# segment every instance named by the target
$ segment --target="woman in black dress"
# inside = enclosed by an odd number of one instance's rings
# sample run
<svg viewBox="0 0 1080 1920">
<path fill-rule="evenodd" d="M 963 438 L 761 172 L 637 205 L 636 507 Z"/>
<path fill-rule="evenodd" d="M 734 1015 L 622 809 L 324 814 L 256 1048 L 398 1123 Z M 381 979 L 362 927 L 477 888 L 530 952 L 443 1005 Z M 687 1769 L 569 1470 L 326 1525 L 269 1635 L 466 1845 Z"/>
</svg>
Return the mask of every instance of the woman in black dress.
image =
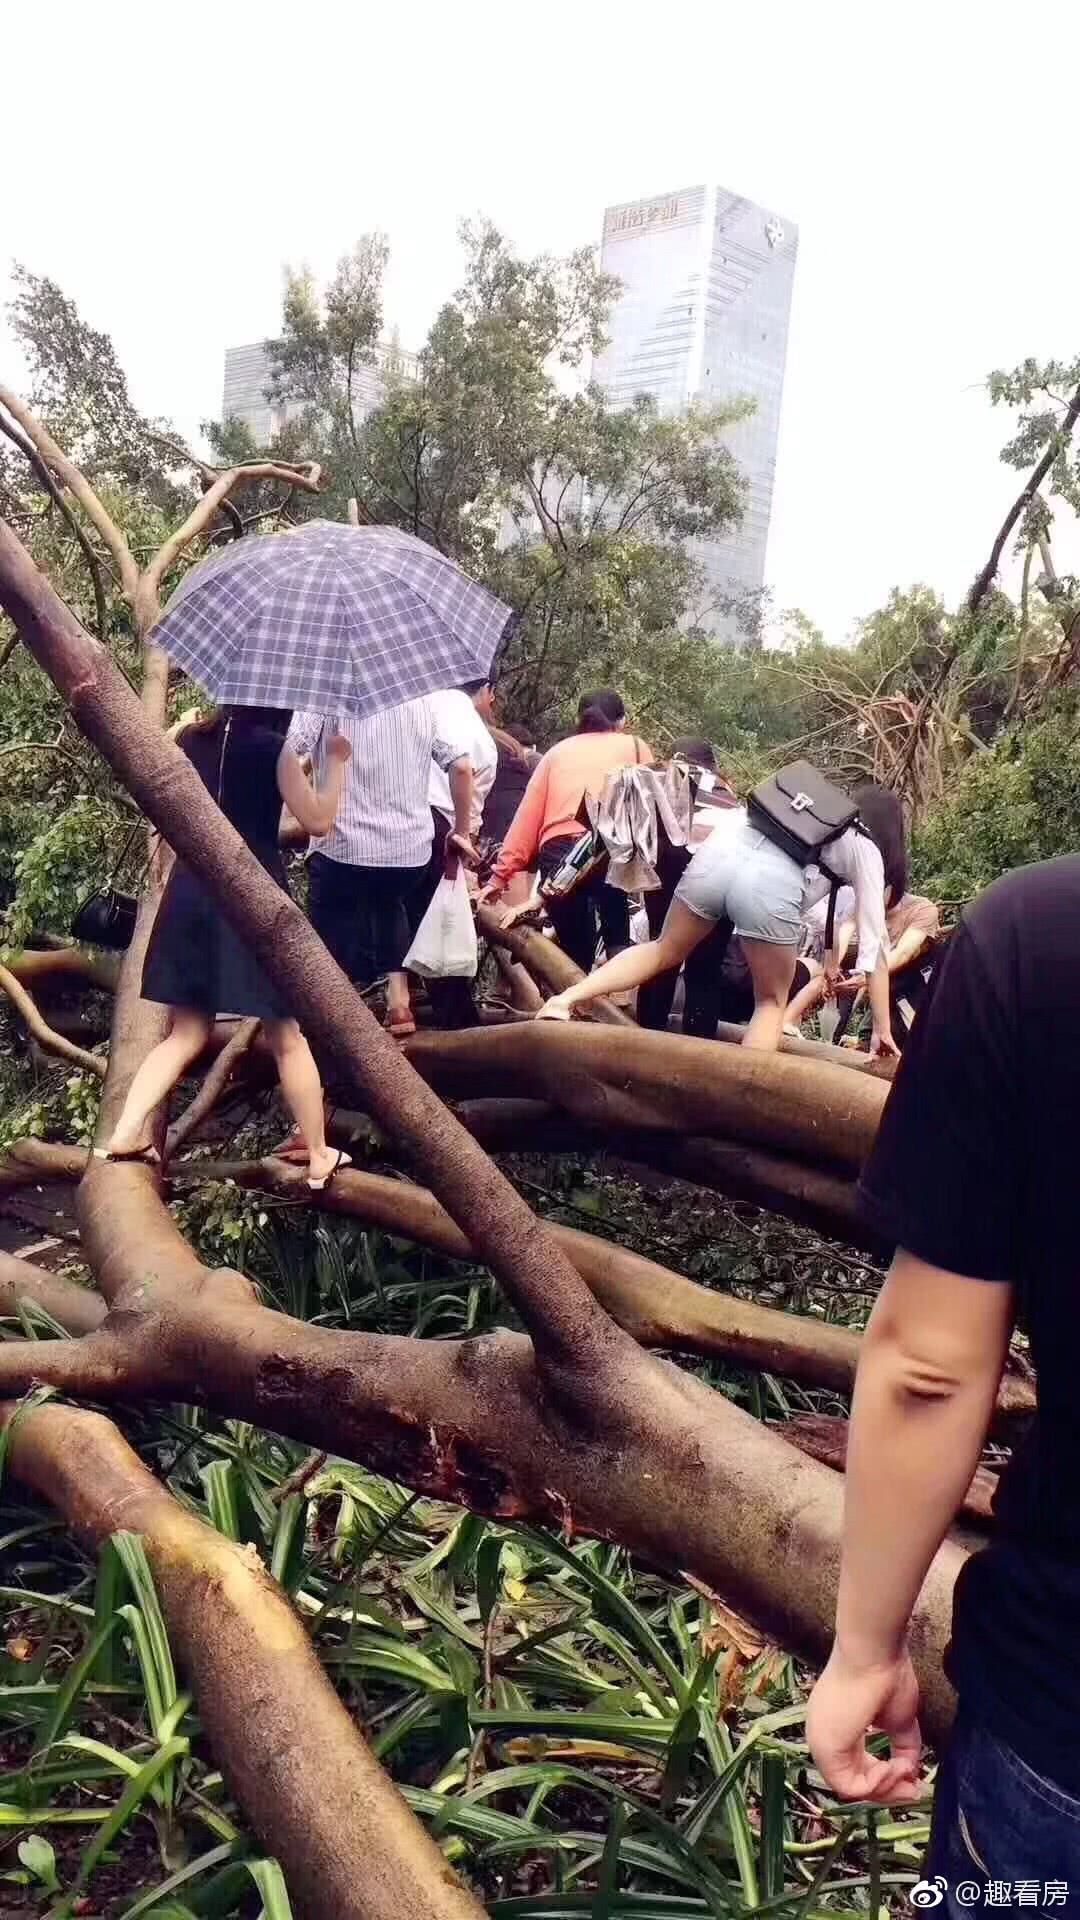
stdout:
<svg viewBox="0 0 1080 1920">
<path fill-rule="evenodd" d="M 151 1160 L 156 1157 L 146 1137 L 150 1116 L 205 1047 L 218 1013 L 258 1017 L 275 1060 L 282 1092 L 309 1150 L 309 1185 L 319 1191 L 346 1158 L 326 1146 L 322 1086 L 309 1046 L 273 983 L 193 873 L 177 859 L 172 868 L 150 938 L 142 981 L 143 997 L 172 1007 L 170 1033 L 147 1057 L 135 1075 L 113 1138 L 101 1158 Z M 327 833 L 337 813 L 350 745 L 338 735 L 330 744 L 326 786 L 315 789 L 284 740 L 291 714 L 273 709 L 228 707 L 185 728 L 177 741 L 222 810 L 279 887 L 288 888 L 278 837 L 282 801 L 310 835 Z"/>
</svg>

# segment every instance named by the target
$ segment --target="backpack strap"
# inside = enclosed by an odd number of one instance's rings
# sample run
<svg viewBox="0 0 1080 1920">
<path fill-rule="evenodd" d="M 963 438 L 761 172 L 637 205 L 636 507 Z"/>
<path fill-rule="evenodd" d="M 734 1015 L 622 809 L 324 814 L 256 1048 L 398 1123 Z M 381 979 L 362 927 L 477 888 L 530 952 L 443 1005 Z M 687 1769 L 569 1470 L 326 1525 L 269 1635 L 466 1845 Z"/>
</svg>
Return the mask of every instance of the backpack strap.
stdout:
<svg viewBox="0 0 1080 1920">
<path fill-rule="evenodd" d="M 825 953 L 831 955 L 835 933 L 835 921 L 840 883 L 835 877 L 829 875 L 830 881 L 829 902 L 827 911 L 825 935 Z"/>
</svg>

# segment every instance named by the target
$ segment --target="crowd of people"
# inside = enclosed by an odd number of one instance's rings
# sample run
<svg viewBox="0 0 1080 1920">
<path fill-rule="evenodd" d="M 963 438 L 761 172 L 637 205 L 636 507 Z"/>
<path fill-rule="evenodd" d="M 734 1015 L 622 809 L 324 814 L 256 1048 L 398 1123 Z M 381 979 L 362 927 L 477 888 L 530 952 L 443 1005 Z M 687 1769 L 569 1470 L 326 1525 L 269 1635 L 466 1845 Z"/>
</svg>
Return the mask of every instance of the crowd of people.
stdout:
<svg viewBox="0 0 1080 1920">
<path fill-rule="evenodd" d="M 1075 1447 L 1080 1335 L 1072 1306 L 1071 1129 L 1059 1123 L 1080 1095 L 1080 1024 L 1075 1015 L 1075 929 L 1080 926 L 1080 856 L 1011 874 L 975 903 L 929 976 L 940 933 L 938 908 L 909 889 L 903 816 L 896 796 L 866 783 L 820 859 L 801 859 L 737 799 L 707 740 L 681 738 L 666 756 L 690 797 L 686 832 L 649 838 L 651 881 L 638 908 L 596 855 L 595 808 L 614 776 L 645 790 L 657 760 L 610 688 L 583 699 L 574 731 L 539 756 L 527 730 L 495 726 L 493 686 L 485 680 L 423 697 L 361 721 L 230 706 L 182 728 L 178 744 L 275 883 L 288 887 L 282 844 L 306 839 L 310 918 L 342 969 L 362 990 L 385 981 L 385 1025 L 398 1038 L 416 1029 L 406 954 L 442 877 L 463 863 L 482 899 L 506 916 L 540 912 L 583 977 L 540 1009 L 540 1018 L 563 1020 L 601 995 L 635 993 L 640 1023 L 665 1029 L 681 994 L 683 1032 L 708 1038 L 726 1018 L 745 1021 L 743 1045 L 772 1050 L 814 1010 L 833 1033 L 858 997 L 869 1001 L 873 1052 L 906 1054 L 860 1189 L 868 1216 L 897 1251 L 862 1344 L 848 1450 L 845 1530 L 834 1651 L 811 1700 L 807 1736 L 826 1781 L 847 1798 L 884 1802 L 918 1798 L 922 1747 L 907 1627 L 924 1577 L 979 1460 L 1015 1315 L 1023 1312 L 1039 1377 L 1039 1424 L 1006 1477 L 991 1545 L 969 1562 L 959 1582 L 949 1665 L 961 1711 L 940 1771 L 924 1903 L 958 1914 L 1002 1884 L 1080 1886 L 1079 1665 L 1070 1633 L 1080 1599 L 1078 1524 L 1068 1479 Z M 171 1008 L 170 1032 L 139 1068 L 105 1158 L 150 1159 L 149 1116 L 204 1047 L 219 1012 L 261 1020 L 315 1191 L 347 1160 L 327 1144 L 319 1070 L 289 1007 L 193 876 L 173 864 L 144 962 L 143 994 Z M 459 1027 L 479 1018 L 470 980 L 431 978 L 426 984 L 435 1021 Z M 1027 1031 L 1033 1019 L 1054 1036 L 1054 1099 Z M 866 1744 L 874 1728 L 891 1737 L 888 1755 Z"/>
<path fill-rule="evenodd" d="M 495 724 L 495 685 L 484 679 L 414 699 L 363 718 L 230 706 L 180 726 L 175 737 L 218 803 L 278 885 L 288 886 L 282 845 L 304 842 L 311 922 L 343 971 L 363 992 L 382 982 L 387 1030 L 401 1040 L 417 1030 L 412 987 L 404 961 L 442 877 L 463 866 L 479 899 L 510 919 L 539 915 L 583 977 L 544 1004 L 539 1017 L 557 1021 L 602 995 L 633 995 L 641 1025 L 666 1029 L 680 1000 L 683 1032 L 711 1039 L 723 1021 L 745 1023 L 744 1045 L 773 1048 L 827 999 L 849 1008 L 858 993 L 870 1001 L 874 1052 L 898 1051 L 921 979 L 919 961 L 938 933 L 934 904 L 908 891 L 903 819 L 897 797 L 867 784 L 854 795 L 860 822 L 831 841 L 828 868 L 800 863 L 773 841 L 738 802 L 709 742 L 687 736 L 673 742 L 665 761 L 684 770 L 691 797 L 688 830 L 675 840 L 658 824 L 654 871 L 637 907 L 600 857 L 574 865 L 601 797 L 619 774 L 656 768 L 654 749 L 630 727 L 620 693 L 603 688 L 581 699 L 575 729 L 540 755 L 527 729 Z M 256 959 L 229 927 L 193 875 L 177 865 L 169 878 L 146 960 L 143 994 L 172 1008 L 169 1035 L 140 1068 L 106 1154 L 113 1159 L 153 1157 L 148 1128 L 154 1108 L 203 1050 L 218 1013 L 257 1017 L 263 1024 L 313 1187 L 319 1188 L 346 1159 L 326 1146 L 320 1078 L 302 1033 Z M 479 1020 L 473 980 L 434 976 L 425 981 L 432 1020 L 445 1027 L 469 1027 Z M 826 950 L 824 896 L 837 890 L 837 935 Z"/>
</svg>

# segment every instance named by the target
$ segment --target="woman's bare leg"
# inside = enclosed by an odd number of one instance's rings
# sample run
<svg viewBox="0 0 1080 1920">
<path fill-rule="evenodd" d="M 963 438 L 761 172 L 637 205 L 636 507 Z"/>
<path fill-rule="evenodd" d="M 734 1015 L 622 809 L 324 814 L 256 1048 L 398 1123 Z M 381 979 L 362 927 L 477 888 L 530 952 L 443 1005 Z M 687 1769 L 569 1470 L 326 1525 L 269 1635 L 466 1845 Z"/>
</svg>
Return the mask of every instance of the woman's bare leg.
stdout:
<svg viewBox="0 0 1080 1920">
<path fill-rule="evenodd" d="M 744 953 L 750 970 L 755 1000 L 755 1011 L 741 1043 L 746 1047 L 775 1051 L 779 1045 L 787 1012 L 788 999 L 796 962 L 796 948 L 780 946 L 741 936 Z"/>
<path fill-rule="evenodd" d="M 177 1008 L 173 1010 L 169 1035 L 150 1051 L 134 1076 L 117 1125 L 107 1150 L 111 1153 L 133 1153 L 149 1145 L 149 1120 L 159 1104 L 167 1098 L 186 1070 L 205 1048 L 211 1029 L 210 1017 L 192 1008 Z"/>
<path fill-rule="evenodd" d="M 790 1001 L 787 1006 L 785 1018 L 788 1024 L 798 1026 L 817 1008 L 825 994 L 827 984 L 823 968 L 816 962 L 807 961 L 803 964 L 816 969 L 812 977 Z"/>
<path fill-rule="evenodd" d="M 673 900 L 660 934 L 655 940 L 625 949 L 574 985 L 547 1002 L 537 1017 L 559 1017 L 575 1005 L 585 1004 L 603 995 L 638 987 L 670 968 L 677 968 L 713 929 L 715 922 L 698 915 L 678 900 Z"/>
<path fill-rule="evenodd" d="M 263 1030 L 274 1057 L 283 1096 L 293 1116 L 308 1151 L 310 1178 L 323 1179 L 338 1162 L 338 1155 L 326 1143 L 323 1091 L 318 1070 L 308 1044 L 295 1019 L 265 1020 Z"/>
</svg>

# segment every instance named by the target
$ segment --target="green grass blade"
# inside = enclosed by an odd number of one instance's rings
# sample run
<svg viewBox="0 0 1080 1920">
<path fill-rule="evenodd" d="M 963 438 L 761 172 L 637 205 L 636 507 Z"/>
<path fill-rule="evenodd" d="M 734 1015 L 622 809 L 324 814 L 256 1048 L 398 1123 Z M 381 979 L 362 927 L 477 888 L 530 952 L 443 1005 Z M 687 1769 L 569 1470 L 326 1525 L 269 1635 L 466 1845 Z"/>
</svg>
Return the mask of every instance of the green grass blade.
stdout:
<svg viewBox="0 0 1080 1920">
<path fill-rule="evenodd" d="M 216 1459 L 200 1470 L 206 1496 L 208 1516 L 216 1530 L 234 1542 L 240 1542 L 241 1536 L 237 1488 L 238 1474 L 233 1461 Z"/>
<path fill-rule="evenodd" d="M 190 1750 L 187 1739 L 173 1739 L 160 1748 L 129 1782 L 120 1799 L 105 1819 L 84 1853 L 76 1882 L 78 1888 L 84 1887 L 102 1856 L 152 1792 L 161 1775 Z"/>
<path fill-rule="evenodd" d="M 203 1874 L 223 1864 L 235 1856 L 237 1843 L 229 1843 L 212 1849 L 186 1865 L 146 1894 L 139 1897 L 133 1905 L 124 1909 L 123 1920 L 140 1920 L 140 1916 L 152 1914 L 157 1918 L 160 1903 L 175 1892 Z"/>
<path fill-rule="evenodd" d="M 99 1554 L 95 1593 L 94 1619 L 96 1633 L 101 1633 L 114 1622 L 126 1590 L 126 1578 L 120 1557 L 112 1541 L 108 1539 Z M 104 1683 L 115 1683 L 119 1676 L 121 1651 L 116 1640 L 109 1634 L 104 1640 L 93 1670 L 93 1678 Z"/>
<path fill-rule="evenodd" d="M 266 1858 L 247 1862 L 248 1870 L 262 1898 L 264 1920 L 293 1920 L 292 1909 L 281 1868 L 275 1859 Z"/>
<path fill-rule="evenodd" d="M 115 1614 L 91 1638 L 79 1659 L 74 1663 L 57 1691 L 53 1705 L 42 1723 L 34 1748 L 35 1755 L 43 1754 L 66 1728 L 80 1696 L 98 1666 L 101 1655 L 119 1625 L 119 1618 Z"/>
<path fill-rule="evenodd" d="M 675 1698 L 681 1706 L 686 1690 L 686 1681 L 642 1611 L 623 1591 L 619 1585 L 556 1537 L 527 1528 L 520 1530 L 544 1557 L 557 1559 L 590 1589 L 598 1612 L 606 1616 L 643 1651 L 666 1680 Z"/>
<path fill-rule="evenodd" d="M 168 1636 L 144 1546 L 139 1536 L 122 1531 L 113 1535 L 113 1540 L 144 1621 L 156 1682 L 159 1716 L 173 1707 L 178 1691 Z M 155 1735 L 160 1738 L 156 1723 Z"/>
<path fill-rule="evenodd" d="M 271 1573 L 287 1593 L 293 1596 L 302 1579 L 308 1502 L 302 1494 L 291 1494 L 281 1503 L 273 1539 L 271 1563 Z"/>
<path fill-rule="evenodd" d="M 786 1771 L 784 1761 L 778 1754 L 768 1753 L 761 1758 L 761 1793 L 759 1859 L 759 1881 L 761 1898 L 766 1901 L 779 1897 L 784 1891 L 785 1864 L 784 1835 Z"/>
<path fill-rule="evenodd" d="M 610 1920 L 614 1909 L 614 1898 L 616 1894 L 621 1844 L 627 1821 L 627 1810 L 624 1802 L 618 1801 L 613 1807 L 600 1864 L 592 1915 L 592 1920 Z"/>
</svg>

